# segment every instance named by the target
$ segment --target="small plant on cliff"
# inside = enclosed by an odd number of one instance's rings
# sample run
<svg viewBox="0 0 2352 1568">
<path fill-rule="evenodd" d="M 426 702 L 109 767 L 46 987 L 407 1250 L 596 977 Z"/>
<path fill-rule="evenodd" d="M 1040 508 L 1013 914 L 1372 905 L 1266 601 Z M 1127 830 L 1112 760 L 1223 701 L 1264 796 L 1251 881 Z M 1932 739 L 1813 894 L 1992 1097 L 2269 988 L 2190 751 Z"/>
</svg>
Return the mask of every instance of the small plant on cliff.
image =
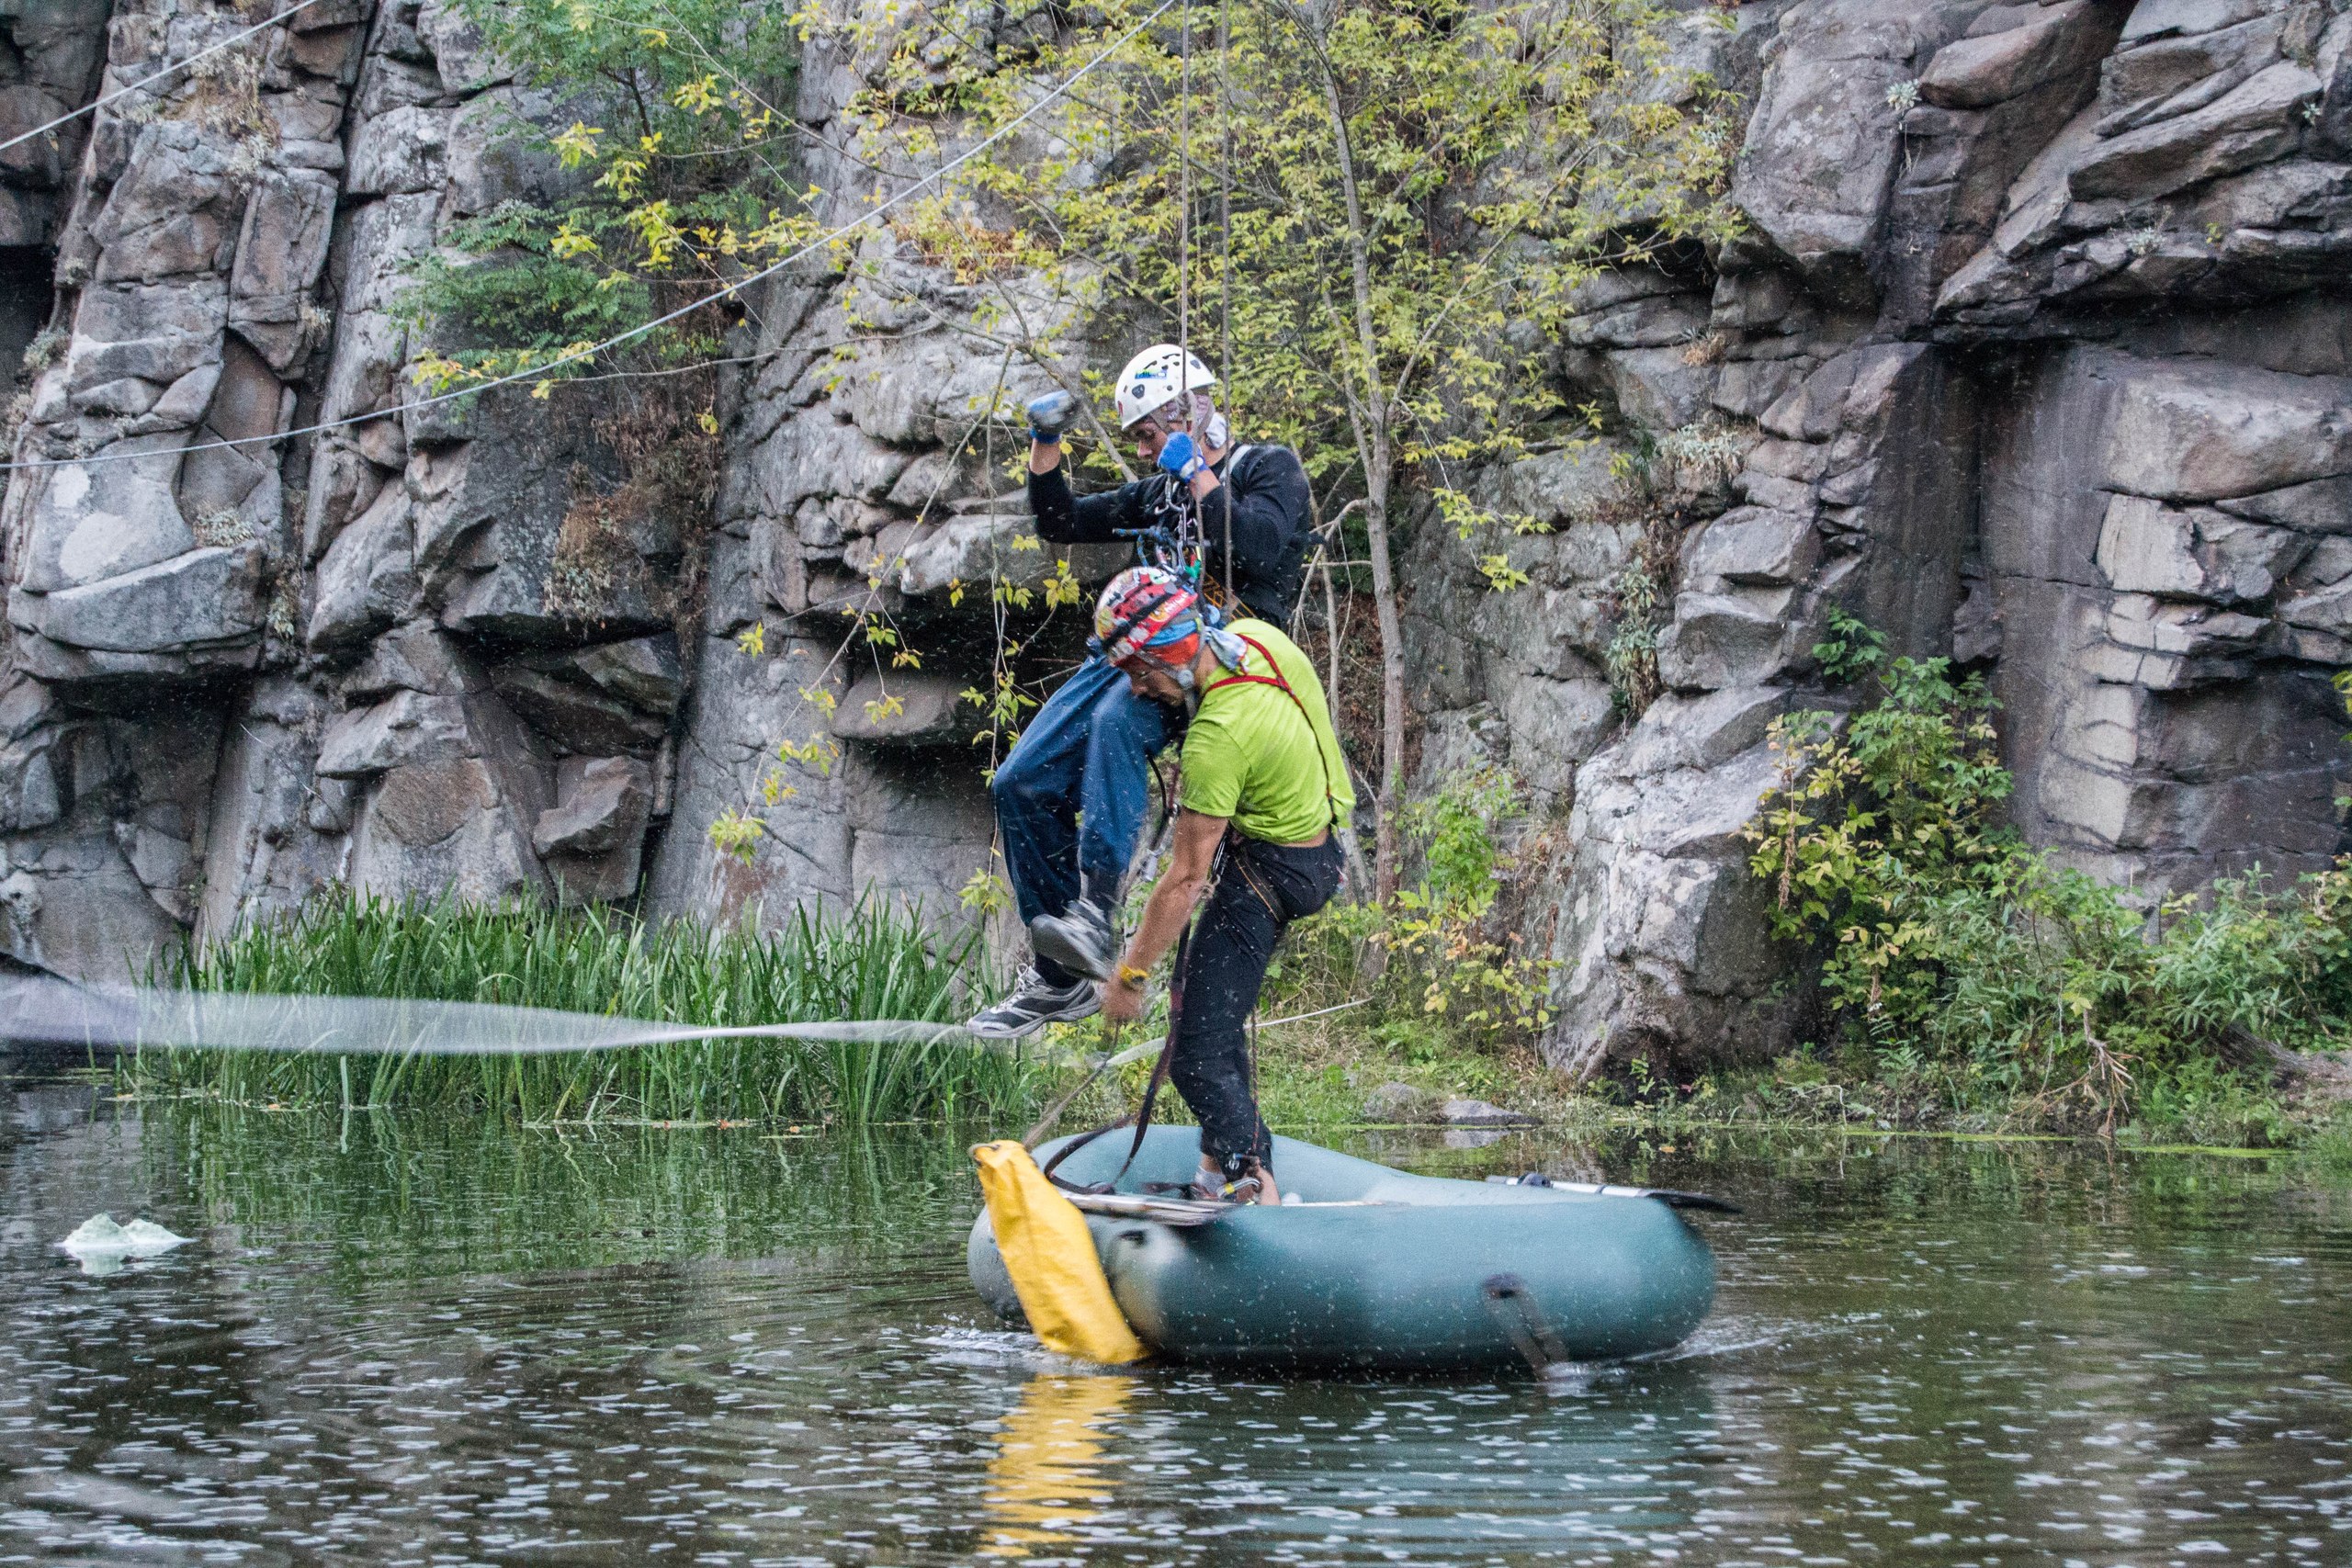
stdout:
<svg viewBox="0 0 2352 1568">
<path fill-rule="evenodd" d="M 28 381 L 62 359 L 70 343 L 70 334 L 53 325 L 44 325 L 29 341 L 22 352 L 17 378 Z"/>
<path fill-rule="evenodd" d="M 2352 714 L 2352 671 L 2340 671 L 2332 677 L 2332 684 L 2344 703 L 2348 714 Z M 2352 795 L 2338 795 L 2335 802 L 2339 811 L 2352 813 Z M 2352 739 L 2352 736 L 2347 736 L 2346 739 Z"/>
<path fill-rule="evenodd" d="M 1658 579 L 1639 564 L 1626 568 L 1611 586 L 1617 619 L 1603 656 L 1613 705 L 1622 716 L 1637 717 L 1659 694 L 1661 687 L 1657 668 L 1658 612 L 1665 597 Z"/>
</svg>

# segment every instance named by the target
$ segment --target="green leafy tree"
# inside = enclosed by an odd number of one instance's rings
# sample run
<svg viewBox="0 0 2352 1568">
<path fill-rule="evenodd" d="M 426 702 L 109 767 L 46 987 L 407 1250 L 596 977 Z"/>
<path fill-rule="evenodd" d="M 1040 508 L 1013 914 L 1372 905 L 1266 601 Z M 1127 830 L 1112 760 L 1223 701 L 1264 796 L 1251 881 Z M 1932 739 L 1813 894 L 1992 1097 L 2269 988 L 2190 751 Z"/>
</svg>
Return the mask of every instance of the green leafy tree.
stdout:
<svg viewBox="0 0 2352 1568">
<path fill-rule="evenodd" d="M 794 123 L 776 105 L 788 100 L 798 52 L 791 6 L 752 0 L 459 0 L 459 10 L 526 85 L 553 94 L 556 111 L 540 118 L 513 118 L 492 130 L 557 162 L 569 176 L 565 193 L 545 204 L 513 201 L 454 227 L 447 250 L 421 263 L 407 306 L 413 319 L 441 325 L 449 345 L 419 360 L 417 379 L 433 389 L 547 367 L 551 379 L 590 368 L 582 350 L 717 288 L 803 241 L 811 231 L 800 184 L 789 175 Z M 693 316 L 634 346 L 629 359 L 685 364 L 715 355 L 718 320 Z"/>
<path fill-rule="evenodd" d="M 1086 383 L 1085 342 L 1109 320 L 1136 317 L 1220 358 L 1230 404 L 1250 434 L 1296 446 L 1321 491 L 1326 531 L 1368 575 L 1381 647 L 1377 881 L 1393 892 L 1405 745 L 1404 653 L 1391 536 L 1407 495 L 1425 492 L 1463 533 L 1491 525 L 1447 480 L 1461 465 L 1510 457 L 1551 421 L 1576 426 L 1544 372 L 1544 351 L 1578 281 L 1723 229 L 1720 192 L 1735 132 L 1715 85 L 1672 64 L 1671 29 L 1690 23 L 1656 0 L 1587 0 L 1476 6 L 1458 0 L 1250 0 L 1170 8 L 1142 0 L 1004 18 L 968 6 L 784 9 L 707 0 L 463 0 L 492 50 L 580 106 L 532 129 L 578 180 L 550 206 L 501 209 L 452 236 L 470 262 L 424 264 L 417 310 L 472 327 L 473 340 L 424 360 L 419 377 L 436 386 L 548 367 L 544 395 L 588 343 L 787 253 L 819 232 L 777 107 L 801 42 L 827 33 L 871 84 L 844 118 L 850 161 L 897 172 L 937 166 L 950 138 L 967 146 L 1035 108 L 1041 85 L 1096 64 L 1080 85 L 892 215 L 892 236 L 980 294 L 978 307 L 946 322 L 1074 387 Z M 637 355 L 688 360 L 709 353 L 718 322 L 692 317 Z M 907 288 L 885 264 L 889 244 L 838 256 L 877 299 Z M 1124 474 L 1125 462 L 1107 439 L 1088 460 Z M 1490 582 L 1510 587 L 1509 563 L 1488 557 Z"/>
<path fill-rule="evenodd" d="M 1732 129 L 1714 85 L 1671 63 L 1669 28 L 1682 21 L 1653 0 L 1475 6 L 1457 0 L 1249 0 L 1181 8 L 1127 38 L 1154 10 L 1148 0 L 1112 0 L 1027 51 L 978 51 L 946 24 L 891 39 L 882 19 L 850 28 L 852 45 L 886 55 L 878 85 L 859 102 L 875 139 L 911 159 L 935 152 L 943 110 L 966 111 L 959 134 L 977 138 L 1035 107 L 1039 80 L 1064 78 L 1111 46 L 1113 62 L 1033 121 L 1044 129 L 994 145 L 906 213 L 900 231 L 962 280 L 998 286 L 966 326 L 1074 386 L 1076 352 L 1105 316 L 1136 318 L 1217 358 L 1245 434 L 1299 448 L 1333 526 L 1358 523 L 1383 655 L 1376 861 L 1382 893 L 1394 890 L 1405 741 L 1405 669 L 1392 537 L 1407 491 L 1445 492 L 1459 466 L 1516 455 L 1537 426 L 1568 414 L 1543 371 L 1544 351 L 1577 286 L 1603 265 L 1644 260 L 1658 244 L 1716 234 Z M 1091 460 L 1125 470 L 1115 450 Z"/>
</svg>

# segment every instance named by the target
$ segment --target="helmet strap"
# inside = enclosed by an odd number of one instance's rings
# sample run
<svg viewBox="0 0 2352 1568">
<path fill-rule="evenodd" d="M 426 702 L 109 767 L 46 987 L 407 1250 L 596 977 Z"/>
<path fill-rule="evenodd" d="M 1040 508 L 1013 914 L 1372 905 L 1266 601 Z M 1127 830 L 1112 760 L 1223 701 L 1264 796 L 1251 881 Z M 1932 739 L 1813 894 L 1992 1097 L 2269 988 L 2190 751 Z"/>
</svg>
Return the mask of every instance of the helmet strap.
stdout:
<svg viewBox="0 0 2352 1568">
<path fill-rule="evenodd" d="M 1202 694 L 1191 660 L 1179 663 L 1159 660 L 1147 650 L 1138 649 L 1125 659 L 1115 661 L 1114 667 L 1125 672 L 1130 664 L 1146 663 L 1167 674 L 1177 686 L 1183 698 L 1188 716 L 1197 711 Z"/>
</svg>

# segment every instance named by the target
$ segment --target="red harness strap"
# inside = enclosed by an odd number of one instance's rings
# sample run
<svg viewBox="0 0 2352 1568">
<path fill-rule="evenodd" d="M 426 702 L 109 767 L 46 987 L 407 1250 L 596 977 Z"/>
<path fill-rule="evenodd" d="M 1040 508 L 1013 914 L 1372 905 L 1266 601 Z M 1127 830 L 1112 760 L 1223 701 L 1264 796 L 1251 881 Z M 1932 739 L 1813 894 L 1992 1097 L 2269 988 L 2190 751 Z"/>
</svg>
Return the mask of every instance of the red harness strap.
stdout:
<svg viewBox="0 0 2352 1568">
<path fill-rule="evenodd" d="M 1204 695 L 1223 686 L 1237 683 L 1258 683 L 1274 686 L 1290 697 L 1312 728 L 1311 719 L 1295 691 L 1281 675 L 1279 663 L 1263 645 L 1243 634 L 1235 633 L 1248 647 L 1258 653 L 1274 673 L 1271 675 L 1255 675 L 1245 672 L 1221 677 L 1204 689 Z"/>
<path fill-rule="evenodd" d="M 1203 697 L 1226 685 L 1239 683 L 1255 683 L 1273 686 L 1288 696 L 1306 722 L 1325 779 L 1328 818 L 1327 830 L 1338 824 L 1338 809 L 1329 765 L 1309 714 L 1295 690 L 1282 675 L 1280 663 L 1262 644 L 1246 635 L 1236 632 L 1236 636 L 1261 657 L 1273 673 L 1270 675 L 1255 675 L 1244 672 L 1223 677 L 1203 688 Z"/>
</svg>

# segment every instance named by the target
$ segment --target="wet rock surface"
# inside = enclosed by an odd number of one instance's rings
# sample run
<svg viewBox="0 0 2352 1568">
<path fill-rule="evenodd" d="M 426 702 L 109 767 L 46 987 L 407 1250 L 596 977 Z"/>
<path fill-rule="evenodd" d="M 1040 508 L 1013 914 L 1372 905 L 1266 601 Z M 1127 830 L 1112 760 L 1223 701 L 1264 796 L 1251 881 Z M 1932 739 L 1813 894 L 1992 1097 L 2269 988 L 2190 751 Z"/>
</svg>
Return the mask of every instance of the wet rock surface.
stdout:
<svg viewBox="0 0 2352 1568">
<path fill-rule="evenodd" d="M 1438 1120 L 1439 1100 L 1430 1090 L 1394 1080 L 1378 1086 L 1365 1097 L 1361 1112 L 1365 1122 L 1379 1125 L 1417 1125 Z"/>
</svg>

